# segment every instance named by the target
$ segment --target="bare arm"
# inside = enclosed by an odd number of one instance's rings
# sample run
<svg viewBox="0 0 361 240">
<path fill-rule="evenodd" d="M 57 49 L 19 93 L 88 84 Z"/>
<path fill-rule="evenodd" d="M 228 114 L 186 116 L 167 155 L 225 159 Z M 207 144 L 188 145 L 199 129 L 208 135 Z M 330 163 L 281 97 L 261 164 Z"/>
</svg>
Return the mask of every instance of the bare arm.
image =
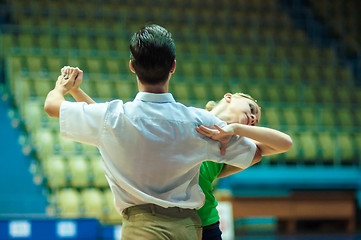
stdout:
<svg viewBox="0 0 361 240">
<path fill-rule="evenodd" d="M 85 102 L 89 104 L 96 103 L 93 99 L 86 94 L 80 87 L 80 86 L 82 82 L 83 75 L 83 71 L 77 68 L 73 68 L 68 66 L 67 66 L 61 69 L 61 71 L 63 76 L 68 77 L 71 71 L 72 71 L 75 69 L 77 69 L 79 72 L 78 77 L 77 75 L 76 81 L 74 85 L 69 91 L 69 92 L 74 98 L 77 102 Z"/>
<path fill-rule="evenodd" d="M 250 138 L 255 142 L 262 156 L 275 154 L 285 152 L 291 148 L 292 144 L 292 140 L 290 136 L 277 130 L 269 128 L 263 127 L 243 125 L 244 124 L 233 123 L 221 128 L 215 125 L 216 129 L 207 128 L 203 126 L 197 127 L 197 131 L 206 136 L 219 141 L 227 137 L 227 136 L 238 135 Z"/>
<path fill-rule="evenodd" d="M 217 178 L 221 178 L 226 177 L 244 170 L 244 169 L 239 168 L 228 164 L 224 164 L 222 169 Z M 251 166 L 261 161 L 262 157 L 261 153 L 259 148 L 257 148 L 255 155 L 250 165 Z"/>
</svg>

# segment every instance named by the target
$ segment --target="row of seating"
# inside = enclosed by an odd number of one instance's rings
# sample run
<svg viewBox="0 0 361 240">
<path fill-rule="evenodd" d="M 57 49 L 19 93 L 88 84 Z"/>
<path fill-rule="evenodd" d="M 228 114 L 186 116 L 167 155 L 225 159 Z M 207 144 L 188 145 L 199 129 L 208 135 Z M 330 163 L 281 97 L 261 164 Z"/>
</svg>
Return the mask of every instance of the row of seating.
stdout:
<svg viewBox="0 0 361 240">
<path fill-rule="evenodd" d="M 113 202 L 113 196 L 109 188 L 102 190 L 95 188 L 86 188 L 79 190 L 72 188 L 62 188 L 57 190 L 51 195 L 50 200 L 52 204 L 48 211 L 49 213 L 57 216 L 66 218 L 81 217 L 94 217 L 98 219 L 103 222 L 115 224 L 120 224 L 122 221 L 122 217 L 115 209 Z"/>
<path fill-rule="evenodd" d="M 357 133 L 361 127 L 361 111 L 356 109 L 344 108 L 325 108 L 318 110 L 313 107 L 303 108 L 305 107 L 294 108 L 288 107 L 278 108 L 267 106 L 262 108 L 262 117 L 260 123 L 263 126 L 267 126 L 289 132 L 294 140 L 294 145 L 291 151 L 285 154 L 286 164 L 291 163 L 297 163 L 301 164 L 306 155 L 307 160 L 311 162 L 324 160 L 332 164 L 345 164 L 359 158 L 361 155 L 358 149 L 360 149 L 361 139 Z M 41 102 L 33 102 L 29 101 L 24 109 L 24 119 L 29 132 L 31 132 L 32 140 L 41 162 L 48 164 L 56 160 L 47 161 L 47 159 L 51 159 L 54 154 L 62 154 L 67 160 L 83 158 L 83 163 L 86 158 L 97 158 L 99 153 L 96 148 L 88 145 L 84 145 L 68 140 L 62 138 L 59 134 L 59 124 L 57 119 L 49 121 L 42 108 Z M 65 185 L 69 183 L 68 177 L 60 182 Z M 56 169 L 66 172 L 65 167 L 57 167 Z M 83 183 L 89 183 L 89 177 L 83 179 Z M 320 151 L 327 146 L 328 151 Z M 83 172 L 89 172 L 85 168 Z M 304 141 L 300 139 L 309 139 Z M 311 147 L 307 144 L 314 145 Z"/>
<path fill-rule="evenodd" d="M 177 100 L 193 100 L 205 103 L 210 100 L 219 101 L 226 92 L 244 92 L 250 94 L 262 104 L 283 104 L 283 108 L 288 105 L 293 108 L 293 106 L 311 108 L 317 106 L 325 106 L 333 111 L 333 107 L 340 107 L 346 111 L 356 111 L 357 109 L 352 109 L 360 99 L 361 89 L 353 87 L 342 86 L 335 88 L 332 86 L 320 86 L 316 87 L 299 85 L 280 85 L 254 84 L 246 82 L 229 82 L 221 81 L 217 82 L 199 81 L 193 78 L 184 80 L 182 77 L 175 74 L 170 83 L 170 90 Z M 134 98 L 137 92 L 137 85 L 134 74 L 126 75 L 119 77 L 110 78 L 100 75 L 89 75 L 84 76 L 82 85 L 82 89 L 86 92 L 93 98 L 109 100 L 115 98 L 122 99 L 126 101 Z M 16 99 L 20 104 L 19 109 L 31 97 L 40 98 L 44 98 L 50 90 L 54 88 L 58 75 L 54 73 L 53 77 L 42 77 L 34 78 L 24 77 L 16 79 L 13 88 Z"/>
<path fill-rule="evenodd" d="M 350 70 L 347 66 L 337 65 L 319 65 L 307 63 L 302 64 L 287 62 L 259 62 L 243 61 L 235 63 L 235 61 L 216 61 L 206 60 L 202 61 L 192 60 L 184 60 L 180 59 L 178 62 L 176 72 L 173 76 L 176 81 L 182 82 L 192 81 L 210 83 L 220 83 L 218 82 L 231 83 L 250 84 L 256 82 L 260 84 L 292 85 L 297 86 L 305 84 L 316 87 L 319 86 L 338 86 L 352 87 L 354 84 L 354 78 Z M 26 76 L 33 72 L 37 74 L 32 74 L 34 78 L 40 75 L 47 77 L 46 75 L 58 76 L 62 67 L 67 65 L 76 66 L 83 70 L 86 74 L 97 76 L 94 78 L 111 78 L 98 75 L 114 75 L 110 77 L 114 80 L 130 80 L 135 78 L 129 68 L 129 58 L 124 58 L 82 57 L 32 56 L 13 56 L 7 58 L 6 61 L 10 74 L 13 74 L 10 79 L 15 79 L 18 74 Z"/>
<path fill-rule="evenodd" d="M 342 44 L 348 53 L 355 54 L 359 54 L 361 49 L 361 40 L 360 42 L 361 35 L 359 30 L 360 28 L 360 21 L 361 19 L 359 15 L 358 10 L 361 6 L 359 1 L 355 0 L 343 1 L 337 1 L 326 0 L 322 1 L 307 1 L 313 10 L 316 16 L 317 16 L 326 24 L 327 30 L 340 39 L 341 44 Z"/>
<path fill-rule="evenodd" d="M 94 155 L 90 158 L 86 157 L 87 152 L 79 155 L 73 154 L 68 154 L 67 156 L 65 151 L 57 155 L 50 155 L 47 157 L 43 156 L 41 160 L 41 165 L 48 187 L 52 189 L 56 189 L 64 187 L 69 186 L 76 188 L 92 187 L 101 188 L 107 188 L 108 184 L 104 174 L 102 163 L 99 153 Z"/>
</svg>

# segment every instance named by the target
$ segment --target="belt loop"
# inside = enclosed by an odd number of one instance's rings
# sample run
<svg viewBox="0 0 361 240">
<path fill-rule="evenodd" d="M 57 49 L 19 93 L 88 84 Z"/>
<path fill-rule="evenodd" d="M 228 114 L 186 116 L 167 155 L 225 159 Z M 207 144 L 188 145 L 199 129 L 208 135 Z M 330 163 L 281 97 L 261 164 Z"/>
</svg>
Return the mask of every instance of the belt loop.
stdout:
<svg viewBox="0 0 361 240">
<path fill-rule="evenodd" d="M 129 218 L 128 212 L 128 208 L 127 208 L 123 210 L 123 217 L 128 220 Z"/>
<path fill-rule="evenodd" d="M 155 213 L 155 207 L 152 203 L 150 206 L 152 215 L 155 216 L 156 211 Z"/>
</svg>

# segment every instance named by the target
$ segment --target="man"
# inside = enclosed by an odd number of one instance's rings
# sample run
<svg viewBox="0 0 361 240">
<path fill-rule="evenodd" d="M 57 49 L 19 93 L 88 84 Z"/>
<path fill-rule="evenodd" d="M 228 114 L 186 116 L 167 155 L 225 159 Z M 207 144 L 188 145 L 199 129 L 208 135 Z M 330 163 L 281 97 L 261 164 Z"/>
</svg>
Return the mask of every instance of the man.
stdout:
<svg viewBox="0 0 361 240">
<path fill-rule="evenodd" d="M 175 47 L 171 34 L 165 29 L 157 25 L 152 25 L 143 28 L 132 36 L 130 43 L 131 58 L 129 67 L 136 74 L 139 91 L 134 101 L 125 103 L 120 100 L 103 103 L 87 104 L 94 102 L 79 88 L 83 72 L 76 68 L 71 68 L 64 75 L 59 77 L 55 87 L 46 97 L 44 109 L 52 117 L 59 117 L 61 134 L 65 137 L 77 141 L 97 146 L 103 158 L 105 174 L 114 196 L 116 209 L 123 214 L 123 222 L 122 239 L 201 239 L 201 222 L 196 212 L 203 204 L 204 196 L 198 184 L 199 169 L 202 162 L 208 160 L 226 163 L 244 169 L 262 159 L 255 144 L 248 139 L 237 136 L 218 139 L 221 144 L 221 154 L 219 150 L 219 143 L 198 133 L 196 127 L 202 125 L 210 127 L 216 124 L 221 127 L 227 124 L 205 110 L 187 107 L 175 101 L 168 91 L 169 81 L 176 68 Z M 76 100 L 85 102 L 66 102 L 63 96 L 70 91 Z"/>
</svg>

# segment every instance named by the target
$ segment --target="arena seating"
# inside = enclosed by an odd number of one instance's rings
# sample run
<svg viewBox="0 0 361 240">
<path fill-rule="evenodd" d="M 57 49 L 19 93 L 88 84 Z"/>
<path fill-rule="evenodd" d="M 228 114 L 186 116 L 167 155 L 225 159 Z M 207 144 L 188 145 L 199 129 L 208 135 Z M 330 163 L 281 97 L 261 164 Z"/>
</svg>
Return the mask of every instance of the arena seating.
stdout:
<svg viewBox="0 0 361 240">
<path fill-rule="evenodd" d="M 49 213 L 61 216 L 95 216 L 103 221 L 118 222 L 122 219 L 114 212 L 111 195 L 101 169 L 101 159 L 96 148 L 68 141 L 59 137 L 58 122 L 46 116 L 43 110 L 43 102 L 48 92 L 54 85 L 61 68 L 65 65 L 77 66 L 84 71 L 83 89 L 97 101 L 106 101 L 116 98 L 131 100 L 137 92 L 135 77 L 128 68 L 129 60 L 128 41 L 131 33 L 147 22 L 153 22 L 164 26 L 172 32 L 175 40 L 177 53 L 177 70 L 170 84 L 170 90 L 178 101 L 201 108 L 210 100 L 220 100 L 225 92 L 245 92 L 257 99 L 262 109 L 261 125 L 275 128 L 284 131 L 292 136 L 294 145 L 288 153 L 264 158 L 258 169 L 270 169 L 275 166 L 282 167 L 306 168 L 332 167 L 341 171 L 346 167 L 359 170 L 361 157 L 361 95 L 360 80 L 352 67 L 351 60 L 345 57 L 343 50 L 331 45 L 321 46 L 317 43 L 323 39 L 317 39 L 295 24 L 298 20 L 288 14 L 287 9 L 279 0 L 205 1 L 184 0 L 168 1 L 158 0 L 114 1 L 81 0 L 65 1 L 45 1 L 7 0 L 2 15 L 4 29 L 1 33 L 2 45 L 2 57 L 7 85 L 23 121 L 25 129 L 35 151 L 44 177 L 44 183 L 49 193 Z M 312 13 L 320 17 L 325 26 L 329 26 L 338 37 L 329 37 L 333 41 L 344 41 L 359 54 L 359 43 L 353 44 L 355 39 L 359 39 L 358 25 L 352 25 L 359 17 L 350 3 L 344 10 L 332 4 L 331 0 L 307 1 Z M 337 18 L 329 17 L 329 9 L 336 13 Z M 339 20 L 349 15 L 340 28 Z M 297 183 L 303 180 L 301 173 Z"/>
</svg>

